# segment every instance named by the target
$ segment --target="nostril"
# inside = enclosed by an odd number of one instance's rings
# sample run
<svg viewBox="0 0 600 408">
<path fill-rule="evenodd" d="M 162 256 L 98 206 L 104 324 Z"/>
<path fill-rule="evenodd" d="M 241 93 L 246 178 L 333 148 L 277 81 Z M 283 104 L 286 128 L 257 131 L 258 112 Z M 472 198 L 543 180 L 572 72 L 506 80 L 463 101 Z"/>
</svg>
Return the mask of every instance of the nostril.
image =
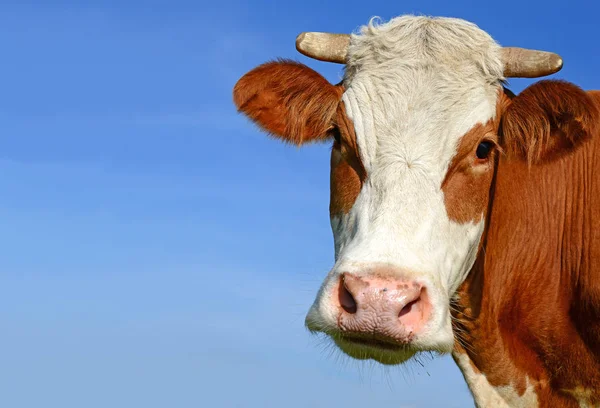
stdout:
<svg viewBox="0 0 600 408">
<path fill-rule="evenodd" d="M 426 321 L 428 320 L 431 307 L 426 287 L 421 287 L 420 291 L 414 294 L 416 297 L 405 305 L 400 311 L 398 315 L 398 320 L 404 327 L 412 332 L 421 330 Z"/>
<path fill-rule="evenodd" d="M 420 295 L 418 298 L 410 302 L 403 307 L 399 313 L 398 317 L 402 318 L 401 317 L 406 315 L 409 314 L 416 305 L 420 300 Z"/>
<path fill-rule="evenodd" d="M 339 286 L 339 301 L 342 308 L 348 313 L 354 314 L 357 310 L 357 305 L 355 299 L 346 287 L 343 277 Z"/>
</svg>

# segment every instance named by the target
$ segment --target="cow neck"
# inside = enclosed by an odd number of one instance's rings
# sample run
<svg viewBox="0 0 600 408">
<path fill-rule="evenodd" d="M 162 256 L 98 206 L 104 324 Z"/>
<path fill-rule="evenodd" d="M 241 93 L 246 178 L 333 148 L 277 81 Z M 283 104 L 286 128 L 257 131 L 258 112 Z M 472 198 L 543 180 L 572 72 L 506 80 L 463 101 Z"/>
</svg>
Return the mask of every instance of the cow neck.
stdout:
<svg viewBox="0 0 600 408">
<path fill-rule="evenodd" d="M 597 136 L 569 156 L 543 165 L 532 166 L 517 160 L 500 159 L 492 186 L 486 228 L 477 260 L 467 280 L 459 290 L 454 313 L 457 342 L 454 357 L 480 406 L 502 406 L 501 401 L 511 406 L 576 406 L 580 403 L 598 404 L 600 396 L 595 390 L 600 390 L 600 371 L 597 367 L 600 356 L 600 281 L 593 276 L 600 270 L 600 232 L 593 229 L 594 221 L 600 217 L 600 207 L 594 197 L 600 196 L 600 181 L 598 169 Z"/>
</svg>

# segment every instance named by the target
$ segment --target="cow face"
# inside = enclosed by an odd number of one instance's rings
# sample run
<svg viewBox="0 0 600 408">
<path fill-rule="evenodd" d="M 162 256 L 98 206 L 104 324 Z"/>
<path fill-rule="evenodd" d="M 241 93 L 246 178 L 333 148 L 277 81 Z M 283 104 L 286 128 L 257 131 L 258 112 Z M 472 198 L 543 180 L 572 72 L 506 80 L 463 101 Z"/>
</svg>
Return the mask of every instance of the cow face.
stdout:
<svg viewBox="0 0 600 408">
<path fill-rule="evenodd" d="M 502 95 L 502 66 L 497 45 L 484 33 L 465 23 L 436 24 L 427 19 L 408 18 L 394 21 L 383 27 L 367 27 L 361 36 L 353 39 L 349 53 L 337 129 L 339 135 L 332 151 L 331 204 L 331 222 L 335 240 L 336 264 L 327 277 L 307 317 L 309 329 L 331 333 L 337 344 L 351 356 L 374 358 L 385 363 L 398 363 L 410 357 L 419 349 L 450 351 L 454 343 L 449 308 L 451 298 L 473 264 L 484 227 L 484 219 L 498 141 L 498 103 Z"/>
<path fill-rule="evenodd" d="M 451 351 L 454 343 L 449 304 L 474 263 L 483 233 L 496 159 L 506 140 L 498 135 L 500 125 L 513 102 L 502 90 L 503 71 L 499 47 L 487 34 L 471 24 L 460 20 L 402 16 L 378 27 L 370 25 L 351 41 L 343 84 L 335 86 L 307 66 L 287 61 L 267 63 L 248 73 L 236 85 L 233 97 L 238 108 L 270 133 L 290 143 L 301 144 L 318 140 L 332 140 L 330 215 L 335 244 L 335 264 L 325 279 L 306 318 L 307 328 L 328 334 L 345 353 L 359 359 L 371 358 L 386 364 L 399 364 L 421 350 Z M 519 133 L 519 120 L 509 120 L 503 125 Z"/>
</svg>

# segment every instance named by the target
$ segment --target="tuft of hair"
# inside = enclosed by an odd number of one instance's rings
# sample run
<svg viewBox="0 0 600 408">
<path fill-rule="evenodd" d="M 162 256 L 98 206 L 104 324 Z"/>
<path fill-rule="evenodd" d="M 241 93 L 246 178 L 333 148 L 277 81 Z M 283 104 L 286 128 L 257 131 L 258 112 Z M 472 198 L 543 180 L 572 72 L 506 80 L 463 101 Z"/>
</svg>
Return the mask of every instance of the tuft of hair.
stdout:
<svg viewBox="0 0 600 408">
<path fill-rule="evenodd" d="M 308 142 L 327 139 L 343 89 L 333 85 L 317 72 L 300 63 L 287 60 L 279 60 L 263 64 L 244 75 L 235 85 L 233 95 L 234 102 L 237 108 L 263 129 L 275 136 L 287 142 L 298 145 Z"/>
<path fill-rule="evenodd" d="M 491 36 L 473 23 L 456 18 L 404 15 L 392 19 L 386 23 L 379 24 L 379 18 L 372 18 L 368 25 L 360 27 L 360 34 L 353 34 L 348 52 L 349 58 L 346 69 L 347 77 L 353 76 L 359 68 L 366 70 L 379 70 L 388 63 L 395 64 L 400 63 L 408 67 L 420 68 L 428 64 L 433 69 L 441 69 L 445 71 L 456 70 L 457 74 L 463 76 L 475 75 L 484 77 L 487 83 L 495 83 L 503 80 L 503 65 L 500 54 L 501 49 Z"/>
<path fill-rule="evenodd" d="M 535 164 L 554 159 L 566 154 L 574 149 L 600 129 L 600 114 L 599 109 L 590 95 L 574 84 L 559 80 L 542 80 L 528 87 L 514 98 L 502 117 L 502 143 L 507 154 L 526 159 L 528 163 Z"/>
</svg>

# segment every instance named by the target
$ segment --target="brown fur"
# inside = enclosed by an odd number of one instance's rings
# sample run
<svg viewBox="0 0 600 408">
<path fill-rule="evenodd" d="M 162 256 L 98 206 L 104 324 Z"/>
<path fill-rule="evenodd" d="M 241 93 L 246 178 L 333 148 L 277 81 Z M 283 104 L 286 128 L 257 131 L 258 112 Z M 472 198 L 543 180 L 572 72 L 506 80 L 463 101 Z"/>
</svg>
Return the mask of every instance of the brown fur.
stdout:
<svg viewBox="0 0 600 408">
<path fill-rule="evenodd" d="M 503 118 L 504 132 L 501 136 L 507 143 L 508 155 L 499 159 L 491 192 L 487 225 L 478 259 L 467 280 L 459 291 L 459 312 L 455 313 L 456 332 L 464 348 L 457 343 L 457 351 L 467 353 L 474 366 L 485 375 L 493 386 L 513 384 L 519 393 L 524 393 L 526 377 L 534 384 L 541 407 L 574 407 L 578 405 L 572 395 L 579 386 L 591 391 L 588 403 L 597 404 L 600 400 L 600 233 L 597 221 L 600 217 L 600 185 L 598 155 L 600 147 L 598 130 L 600 99 L 597 93 L 589 93 L 581 97 L 575 87 L 567 84 L 544 81 L 535 85 L 536 89 L 515 97 Z M 528 147 L 522 150 L 510 145 L 516 140 Z"/>
<path fill-rule="evenodd" d="M 524 157 L 531 163 L 537 163 L 567 153 L 596 131 L 598 124 L 598 109 L 594 103 L 592 97 L 576 86 L 568 82 L 545 80 L 536 83 L 526 89 L 517 97 L 513 101 L 512 105 L 506 110 L 502 120 L 503 145 L 509 154 Z"/>
<path fill-rule="evenodd" d="M 343 92 L 343 87 L 333 85 L 315 71 L 300 63 L 284 60 L 266 63 L 254 69 L 242 77 L 236 84 L 234 88 L 234 102 L 240 111 L 244 113 L 266 131 L 288 142 L 298 145 L 305 143 L 329 138 L 328 132 L 332 129 L 334 117 Z"/>
</svg>

